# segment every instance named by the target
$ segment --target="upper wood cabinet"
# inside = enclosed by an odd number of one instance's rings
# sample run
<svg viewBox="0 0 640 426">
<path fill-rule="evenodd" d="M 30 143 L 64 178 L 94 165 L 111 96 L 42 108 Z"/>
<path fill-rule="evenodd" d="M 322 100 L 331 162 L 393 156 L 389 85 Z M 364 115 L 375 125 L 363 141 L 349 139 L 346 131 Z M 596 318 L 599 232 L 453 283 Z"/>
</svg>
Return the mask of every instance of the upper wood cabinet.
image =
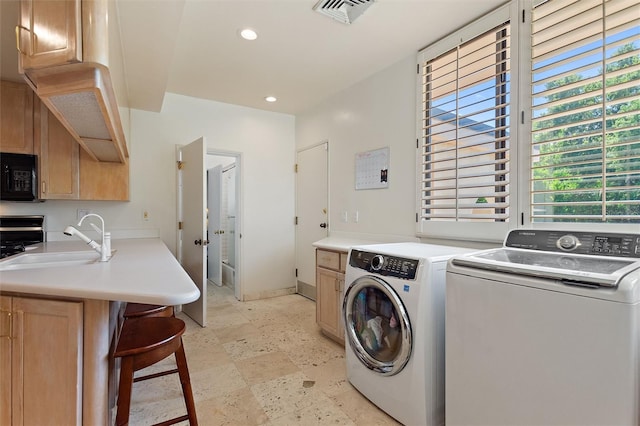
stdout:
<svg viewBox="0 0 640 426">
<path fill-rule="evenodd" d="M 39 154 L 39 185 L 40 199 L 79 199 L 79 147 L 74 139 L 43 104 L 36 102 L 37 109 L 36 114 L 37 124 L 35 132 Z"/>
<path fill-rule="evenodd" d="M 79 148 L 79 172 L 80 188 L 79 199 L 84 200 L 101 200 L 124 201 L 129 200 L 129 163 L 100 162 L 93 159 L 83 150 Z"/>
<path fill-rule="evenodd" d="M 124 84 L 121 45 L 118 37 L 115 0 L 20 0 L 21 22 L 16 31 L 19 56 L 19 68 L 28 84 L 73 137 L 94 160 L 107 162 L 126 163 L 128 159 L 126 136 L 122 123 L 128 112 L 125 90 L 116 90 L 113 82 Z M 117 69 L 116 78 L 111 78 L 111 68 Z"/>
<path fill-rule="evenodd" d="M 21 71 L 37 68 L 42 68 L 82 61 L 82 47 L 81 4 L 80 0 L 67 1 L 63 0 L 21 0 L 21 8 L 20 23 L 16 31 L 18 49 L 20 53 L 20 64 Z"/>
<path fill-rule="evenodd" d="M 25 84 L 17 83 L 6 81 L 0 81 L 0 152 L 34 154 L 33 123 L 33 104 L 34 96 L 32 90 Z"/>
<path fill-rule="evenodd" d="M 66 129 L 43 103 L 36 101 L 37 109 L 36 119 L 39 124 L 36 128 L 36 144 L 39 148 L 38 152 L 39 156 L 40 198 L 45 199 L 108 200 L 119 201 L 127 201 L 129 197 L 129 162 L 121 163 L 99 162 L 90 157 L 76 142 Z"/>
</svg>

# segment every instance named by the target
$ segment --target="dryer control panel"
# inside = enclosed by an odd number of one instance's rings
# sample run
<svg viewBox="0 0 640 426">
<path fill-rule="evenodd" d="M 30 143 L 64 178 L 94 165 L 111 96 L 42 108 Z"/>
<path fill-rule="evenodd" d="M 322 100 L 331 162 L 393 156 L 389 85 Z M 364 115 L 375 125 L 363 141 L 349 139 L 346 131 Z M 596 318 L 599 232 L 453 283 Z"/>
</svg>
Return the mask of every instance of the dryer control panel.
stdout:
<svg viewBox="0 0 640 426">
<path fill-rule="evenodd" d="M 504 246 L 514 248 L 552 252 L 559 252 L 601 256 L 607 256 L 640 258 L 640 234 L 605 233 L 599 232 L 571 232 L 551 230 L 522 230 L 512 230 L 505 240 Z"/>
<path fill-rule="evenodd" d="M 374 274 L 410 280 L 415 280 L 420 260 L 403 258 L 389 255 L 368 252 L 353 249 L 351 252 L 350 259 L 350 266 L 365 270 Z"/>
</svg>

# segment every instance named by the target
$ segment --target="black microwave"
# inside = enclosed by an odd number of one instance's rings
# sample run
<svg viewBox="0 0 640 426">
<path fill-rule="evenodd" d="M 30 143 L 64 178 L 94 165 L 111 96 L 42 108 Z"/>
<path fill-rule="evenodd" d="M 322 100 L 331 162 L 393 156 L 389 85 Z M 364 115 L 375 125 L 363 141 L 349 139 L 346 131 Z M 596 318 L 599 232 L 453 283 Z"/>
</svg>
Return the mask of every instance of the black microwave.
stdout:
<svg viewBox="0 0 640 426">
<path fill-rule="evenodd" d="M 0 153 L 0 167 L 1 175 L 0 200 L 9 201 L 36 201 L 38 197 L 37 182 L 37 156 L 28 154 Z"/>
</svg>

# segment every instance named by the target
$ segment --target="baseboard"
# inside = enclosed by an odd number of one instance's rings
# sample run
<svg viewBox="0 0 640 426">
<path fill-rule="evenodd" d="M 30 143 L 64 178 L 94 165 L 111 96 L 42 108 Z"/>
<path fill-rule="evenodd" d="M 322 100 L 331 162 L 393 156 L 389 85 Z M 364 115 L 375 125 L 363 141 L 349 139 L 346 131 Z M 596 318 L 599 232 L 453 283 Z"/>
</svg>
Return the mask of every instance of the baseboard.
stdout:
<svg viewBox="0 0 640 426">
<path fill-rule="evenodd" d="M 314 301 L 316 300 L 316 287 L 298 280 L 297 283 L 297 293 Z"/>
<path fill-rule="evenodd" d="M 257 292 L 257 293 L 244 294 L 242 300 L 245 301 L 257 300 L 288 295 L 296 293 L 296 287 L 291 287 L 289 288 Z"/>
</svg>

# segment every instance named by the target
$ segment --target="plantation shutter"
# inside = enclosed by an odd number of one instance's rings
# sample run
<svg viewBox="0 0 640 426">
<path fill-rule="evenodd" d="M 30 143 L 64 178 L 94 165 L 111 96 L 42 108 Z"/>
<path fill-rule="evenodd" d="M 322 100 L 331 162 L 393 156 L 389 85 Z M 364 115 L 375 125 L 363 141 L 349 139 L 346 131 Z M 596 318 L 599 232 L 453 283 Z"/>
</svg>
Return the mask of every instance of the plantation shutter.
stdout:
<svg viewBox="0 0 640 426">
<path fill-rule="evenodd" d="M 510 23 L 505 23 L 434 58 L 428 59 L 421 63 L 422 96 L 421 105 L 421 152 L 419 156 L 420 220 L 427 221 L 504 222 L 508 220 L 509 209 L 510 81 Z"/>
<path fill-rule="evenodd" d="M 532 222 L 587 222 L 640 223 L 640 6 L 636 0 L 549 0 L 534 8 L 532 13 L 531 198 Z"/>
</svg>

